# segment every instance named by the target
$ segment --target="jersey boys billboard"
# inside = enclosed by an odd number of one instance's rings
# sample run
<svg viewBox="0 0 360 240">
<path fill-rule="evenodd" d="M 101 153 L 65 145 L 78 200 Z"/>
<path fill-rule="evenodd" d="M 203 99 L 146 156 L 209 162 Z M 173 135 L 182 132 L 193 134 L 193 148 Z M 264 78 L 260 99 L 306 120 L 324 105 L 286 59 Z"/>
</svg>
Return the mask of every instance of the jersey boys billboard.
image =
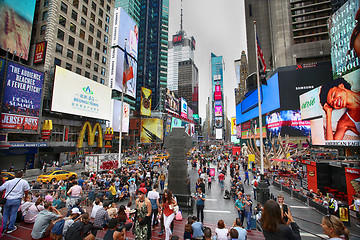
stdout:
<svg viewBox="0 0 360 240">
<path fill-rule="evenodd" d="M 4 89 L 1 119 L 1 128 L 17 132 L 19 131 L 24 132 L 32 132 L 37 131 L 38 127 L 39 114 L 40 114 L 42 98 L 42 90 L 44 74 L 36 70 L 25 67 L 16 63 L 8 62 L 6 77 L 4 83 Z"/>
</svg>

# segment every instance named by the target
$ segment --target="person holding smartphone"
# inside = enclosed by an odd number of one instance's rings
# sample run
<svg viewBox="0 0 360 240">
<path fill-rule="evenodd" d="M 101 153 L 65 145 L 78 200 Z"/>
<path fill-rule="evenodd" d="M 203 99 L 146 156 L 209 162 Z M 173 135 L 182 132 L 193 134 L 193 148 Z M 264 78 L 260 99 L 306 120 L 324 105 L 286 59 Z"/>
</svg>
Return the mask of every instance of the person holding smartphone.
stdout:
<svg viewBox="0 0 360 240">
<path fill-rule="evenodd" d="M 278 201 L 280 208 L 281 209 L 284 221 L 287 222 L 288 220 L 288 218 L 286 214 L 287 214 L 291 211 L 290 210 L 288 205 L 284 203 L 284 196 L 282 195 L 278 195 Z"/>
</svg>

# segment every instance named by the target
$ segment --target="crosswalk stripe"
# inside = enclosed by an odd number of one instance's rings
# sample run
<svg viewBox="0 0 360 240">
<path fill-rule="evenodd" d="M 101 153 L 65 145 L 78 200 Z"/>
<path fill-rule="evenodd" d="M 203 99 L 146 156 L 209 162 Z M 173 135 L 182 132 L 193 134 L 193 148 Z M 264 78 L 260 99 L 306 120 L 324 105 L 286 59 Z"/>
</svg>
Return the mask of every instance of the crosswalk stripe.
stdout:
<svg viewBox="0 0 360 240">
<path fill-rule="evenodd" d="M 229 211 L 215 210 L 204 210 L 204 212 L 213 213 L 232 213 Z"/>
<path fill-rule="evenodd" d="M 305 209 L 311 209 L 311 207 L 305 206 L 290 206 L 290 208 L 294 208 Z"/>
<path fill-rule="evenodd" d="M 302 232 L 300 232 L 300 235 L 303 237 L 310 237 L 319 238 L 317 236 L 318 236 L 325 238 L 325 239 L 329 237 L 328 236 L 324 234 L 320 234 L 316 233 L 318 235 L 316 236 L 314 235 L 310 233 Z"/>
<path fill-rule="evenodd" d="M 207 197 L 205 201 L 210 202 L 208 201 L 212 201 L 215 202 L 219 200 L 215 199 L 207 199 Z"/>
</svg>

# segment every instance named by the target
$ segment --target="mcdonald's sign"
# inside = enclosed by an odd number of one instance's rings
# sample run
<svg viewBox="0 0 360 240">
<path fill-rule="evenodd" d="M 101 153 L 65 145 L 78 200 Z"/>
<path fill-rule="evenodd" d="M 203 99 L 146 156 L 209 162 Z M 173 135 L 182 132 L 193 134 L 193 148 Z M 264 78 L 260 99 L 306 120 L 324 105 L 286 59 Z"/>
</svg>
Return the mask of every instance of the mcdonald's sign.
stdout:
<svg viewBox="0 0 360 240">
<path fill-rule="evenodd" d="M 43 123 L 41 133 L 41 139 L 48 140 L 50 137 L 52 129 L 53 129 L 52 120 L 45 120 Z"/>
<path fill-rule="evenodd" d="M 105 148 L 112 148 L 112 144 L 113 134 L 114 136 L 113 128 L 109 127 L 111 128 L 106 128 L 104 137 L 105 141 Z"/>
<path fill-rule="evenodd" d="M 99 123 L 96 123 L 92 129 L 90 122 L 86 121 L 83 126 L 81 131 L 80 131 L 78 139 L 77 148 L 82 148 L 83 146 L 83 142 L 86 131 L 88 131 L 88 145 L 93 147 L 95 138 L 95 133 L 98 132 L 98 147 L 102 148 L 103 146 L 103 138 L 102 129 Z"/>
<path fill-rule="evenodd" d="M 33 62 L 34 64 L 43 63 L 45 59 L 46 43 L 46 41 L 39 43 L 36 44 L 35 49 L 34 58 L 34 62 Z"/>
</svg>

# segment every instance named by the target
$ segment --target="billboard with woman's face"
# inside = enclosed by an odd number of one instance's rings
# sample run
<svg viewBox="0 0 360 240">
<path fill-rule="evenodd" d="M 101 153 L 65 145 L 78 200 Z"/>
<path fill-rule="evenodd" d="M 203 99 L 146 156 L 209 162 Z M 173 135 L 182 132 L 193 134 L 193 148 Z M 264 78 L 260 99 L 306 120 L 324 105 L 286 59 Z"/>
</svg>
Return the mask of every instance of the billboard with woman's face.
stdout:
<svg viewBox="0 0 360 240">
<path fill-rule="evenodd" d="M 315 97 L 311 98 L 307 98 L 300 103 L 302 111 L 313 112 L 311 108 L 321 108 L 321 117 L 308 115 L 309 118 L 318 118 L 311 121 L 311 129 L 313 145 L 346 146 L 351 146 L 356 147 L 360 146 L 360 8 L 360 4 L 358 0 L 349 0 L 330 18 L 329 23 L 331 46 L 331 51 L 333 78 L 334 80 L 322 85 L 318 90 L 314 91 L 320 93 Z M 312 99 L 316 99 L 315 103 Z"/>
</svg>

